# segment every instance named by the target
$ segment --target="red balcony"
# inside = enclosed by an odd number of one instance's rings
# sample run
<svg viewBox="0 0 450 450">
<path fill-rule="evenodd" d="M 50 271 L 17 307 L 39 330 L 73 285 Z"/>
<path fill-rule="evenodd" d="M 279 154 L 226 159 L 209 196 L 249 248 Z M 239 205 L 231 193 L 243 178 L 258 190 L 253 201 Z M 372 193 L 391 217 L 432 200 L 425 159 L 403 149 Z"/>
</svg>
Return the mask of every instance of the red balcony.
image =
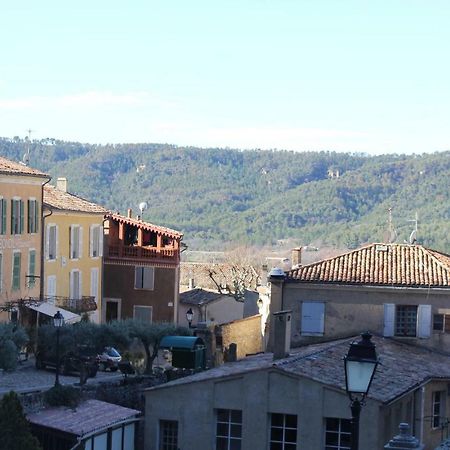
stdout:
<svg viewBox="0 0 450 450">
<path fill-rule="evenodd" d="M 106 259 L 121 259 L 137 261 L 149 261 L 178 264 L 179 260 L 179 255 L 177 250 L 168 248 L 156 248 L 133 246 L 111 245 L 107 247 L 107 252 Z"/>
</svg>

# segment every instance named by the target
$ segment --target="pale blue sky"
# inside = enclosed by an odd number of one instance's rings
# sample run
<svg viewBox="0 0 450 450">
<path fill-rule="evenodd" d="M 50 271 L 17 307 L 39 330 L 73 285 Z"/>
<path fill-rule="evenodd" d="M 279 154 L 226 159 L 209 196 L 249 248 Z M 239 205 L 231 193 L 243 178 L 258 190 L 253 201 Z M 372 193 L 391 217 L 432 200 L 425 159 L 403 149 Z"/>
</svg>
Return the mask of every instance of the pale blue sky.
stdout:
<svg viewBox="0 0 450 450">
<path fill-rule="evenodd" d="M 27 127 L 33 129 L 32 139 L 48 137 L 94 143 L 143 142 L 166 142 L 181 145 L 221 147 L 354 151 L 373 153 L 419 153 L 450 149 L 450 1 L 381 0 L 377 1 L 315 0 L 161 0 L 127 1 L 79 0 L 73 2 L 27 0 L 15 2 L 2 1 L 0 19 L 0 137 L 25 136 Z"/>
</svg>

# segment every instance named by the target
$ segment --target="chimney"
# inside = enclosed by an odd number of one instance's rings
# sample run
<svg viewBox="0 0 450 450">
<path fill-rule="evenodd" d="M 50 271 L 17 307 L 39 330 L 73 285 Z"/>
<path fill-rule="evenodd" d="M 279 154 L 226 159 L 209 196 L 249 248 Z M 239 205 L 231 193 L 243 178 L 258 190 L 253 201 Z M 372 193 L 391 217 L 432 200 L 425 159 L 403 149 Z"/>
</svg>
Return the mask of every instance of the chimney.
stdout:
<svg viewBox="0 0 450 450">
<path fill-rule="evenodd" d="M 130 208 L 128 208 L 127 213 L 127 218 L 132 218 L 132 209 Z"/>
<path fill-rule="evenodd" d="M 191 290 L 195 288 L 195 285 L 194 278 L 189 278 L 189 280 L 188 284 L 189 290 Z"/>
<path fill-rule="evenodd" d="M 291 328 L 291 323 L 292 311 L 281 311 L 273 314 L 274 318 L 273 322 L 274 328 L 273 353 L 273 359 L 275 360 L 283 358 L 289 356 L 290 350 Z"/>
<path fill-rule="evenodd" d="M 302 262 L 301 260 L 302 248 L 303 247 L 297 247 L 292 249 L 291 257 L 292 267 L 300 266 Z"/>
<path fill-rule="evenodd" d="M 63 177 L 59 177 L 57 178 L 56 187 L 57 189 L 63 192 L 67 192 L 67 178 Z"/>
</svg>

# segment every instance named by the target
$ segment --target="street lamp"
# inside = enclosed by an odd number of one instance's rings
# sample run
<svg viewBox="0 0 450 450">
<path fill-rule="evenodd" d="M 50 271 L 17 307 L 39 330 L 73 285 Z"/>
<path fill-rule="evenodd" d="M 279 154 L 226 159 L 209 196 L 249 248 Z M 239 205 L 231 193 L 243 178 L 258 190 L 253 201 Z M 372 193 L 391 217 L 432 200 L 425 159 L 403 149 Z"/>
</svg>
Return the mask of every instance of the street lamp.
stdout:
<svg viewBox="0 0 450 450">
<path fill-rule="evenodd" d="M 56 368 L 55 387 L 60 385 L 59 384 L 59 374 L 60 368 L 59 341 L 60 329 L 64 324 L 64 318 L 60 311 L 57 311 L 55 315 L 53 317 L 53 324 L 55 328 L 56 326 Z"/>
<path fill-rule="evenodd" d="M 186 312 L 186 318 L 188 322 L 189 326 L 189 328 L 192 328 L 192 322 L 194 315 L 194 314 L 191 308 L 189 308 Z"/>
<path fill-rule="evenodd" d="M 358 450 L 359 432 L 359 422 L 361 407 L 367 395 L 377 367 L 379 363 L 374 345 L 371 340 L 372 335 L 368 332 L 361 334 L 362 339 L 358 342 L 352 342 L 347 354 L 344 359 L 346 386 L 346 391 L 350 399 L 352 416 L 351 425 L 352 436 L 351 443 L 351 450 Z"/>
</svg>

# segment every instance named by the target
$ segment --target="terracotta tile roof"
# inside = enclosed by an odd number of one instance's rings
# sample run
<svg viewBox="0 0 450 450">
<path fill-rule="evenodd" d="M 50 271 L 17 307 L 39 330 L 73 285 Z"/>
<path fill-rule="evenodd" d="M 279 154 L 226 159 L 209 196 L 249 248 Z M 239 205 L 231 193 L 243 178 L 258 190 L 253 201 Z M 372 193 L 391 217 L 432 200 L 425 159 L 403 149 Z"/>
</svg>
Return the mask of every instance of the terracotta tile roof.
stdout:
<svg viewBox="0 0 450 450">
<path fill-rule="evenodd" d="M 66 432 L 80 437 L 93 432 L 105 429 L 113 425 L 135 417 L 140 414 L 140 411 L 97 400 L 87 400 L 74 409 L 66 407 L 56 407 L 45 409 L 33 414 L 29 414 L 27 418 L 31 423 Z"/>
<path fill-rule="evenodd" d="M 110 213 L 105 216 L 105 218 L 121 223 L 124 223 L 138 227 L 147 231 L 152 231 L 176 239 L 180 239 L 183 235 L 183 234 L 175 230 L 168 228 L 152 224 L 153 223 L 146 222 L 139 219 L 130 218 L 117 214 Z"/>
<path fill-rule="evenodd" d="M 222 294 L 216 291 L 211 291 L 200 288 L 196 288 L 180 293 L 179 297 L 181 303 L 193 305 L 202 305 L 210 303 L 220 298 L 227 296 L 226 294 Z M 234 300 L 232 296 L 228 296 L 229 297 Z"/>
<path fill-rule="evenodd" d="M 345 392 L 345 380 L 343 358 L 348 351 L 349 345 L 353 340 L 359 340 L 359 336 L 292 349 L 290 357 L 274 361 L 272 352 L 248 357 L 233 363 L 227 363 L 219 367 L 148 389 L 148 391 L 170 388 L 175 385 L 199 382 L 238 376 L 249 372 L 274 369 L 304 378 L 308 378 Z M 369 397 L 383 403 L 388 403 L 425 382 L 432 379 L 443 379 L 450 380 L 450 356 L 441 354 L 432 350 L 387 338 L 373 335 L 372 340 L 376 346 L 377 353 L 381 363 L 378 367 L 369 393 Z"/>
<path fill-rule="evenodd" d="M 44 204 L 45 204 L 55 209 L 79 212 L 96 213 L 104 214 L 108 213 L 108 210 L 99 205 L 95 204 L 73 194 L 60 190 L 53 186 L 47 185 L 44 188 Z"/>
<path fill-rule="evenodd" d="M 420 245 L 396 244 L 371 244 L 359 249 L 334 257 L 303 266 L 287 272 L 287 280 L 300 282 L 353 284 L 412 287 L 450 287 L 450 256 L 424 247 Z"/>
<path fill-rule="evenodd" d="M 51 178 L 50 176 L 36 169 L 31 168 L 21 163 L 9 160 L 3 157 L 0 157 L 0 173 L 4 174 L 15 175 L 20 175 Z"/>
</svg>

